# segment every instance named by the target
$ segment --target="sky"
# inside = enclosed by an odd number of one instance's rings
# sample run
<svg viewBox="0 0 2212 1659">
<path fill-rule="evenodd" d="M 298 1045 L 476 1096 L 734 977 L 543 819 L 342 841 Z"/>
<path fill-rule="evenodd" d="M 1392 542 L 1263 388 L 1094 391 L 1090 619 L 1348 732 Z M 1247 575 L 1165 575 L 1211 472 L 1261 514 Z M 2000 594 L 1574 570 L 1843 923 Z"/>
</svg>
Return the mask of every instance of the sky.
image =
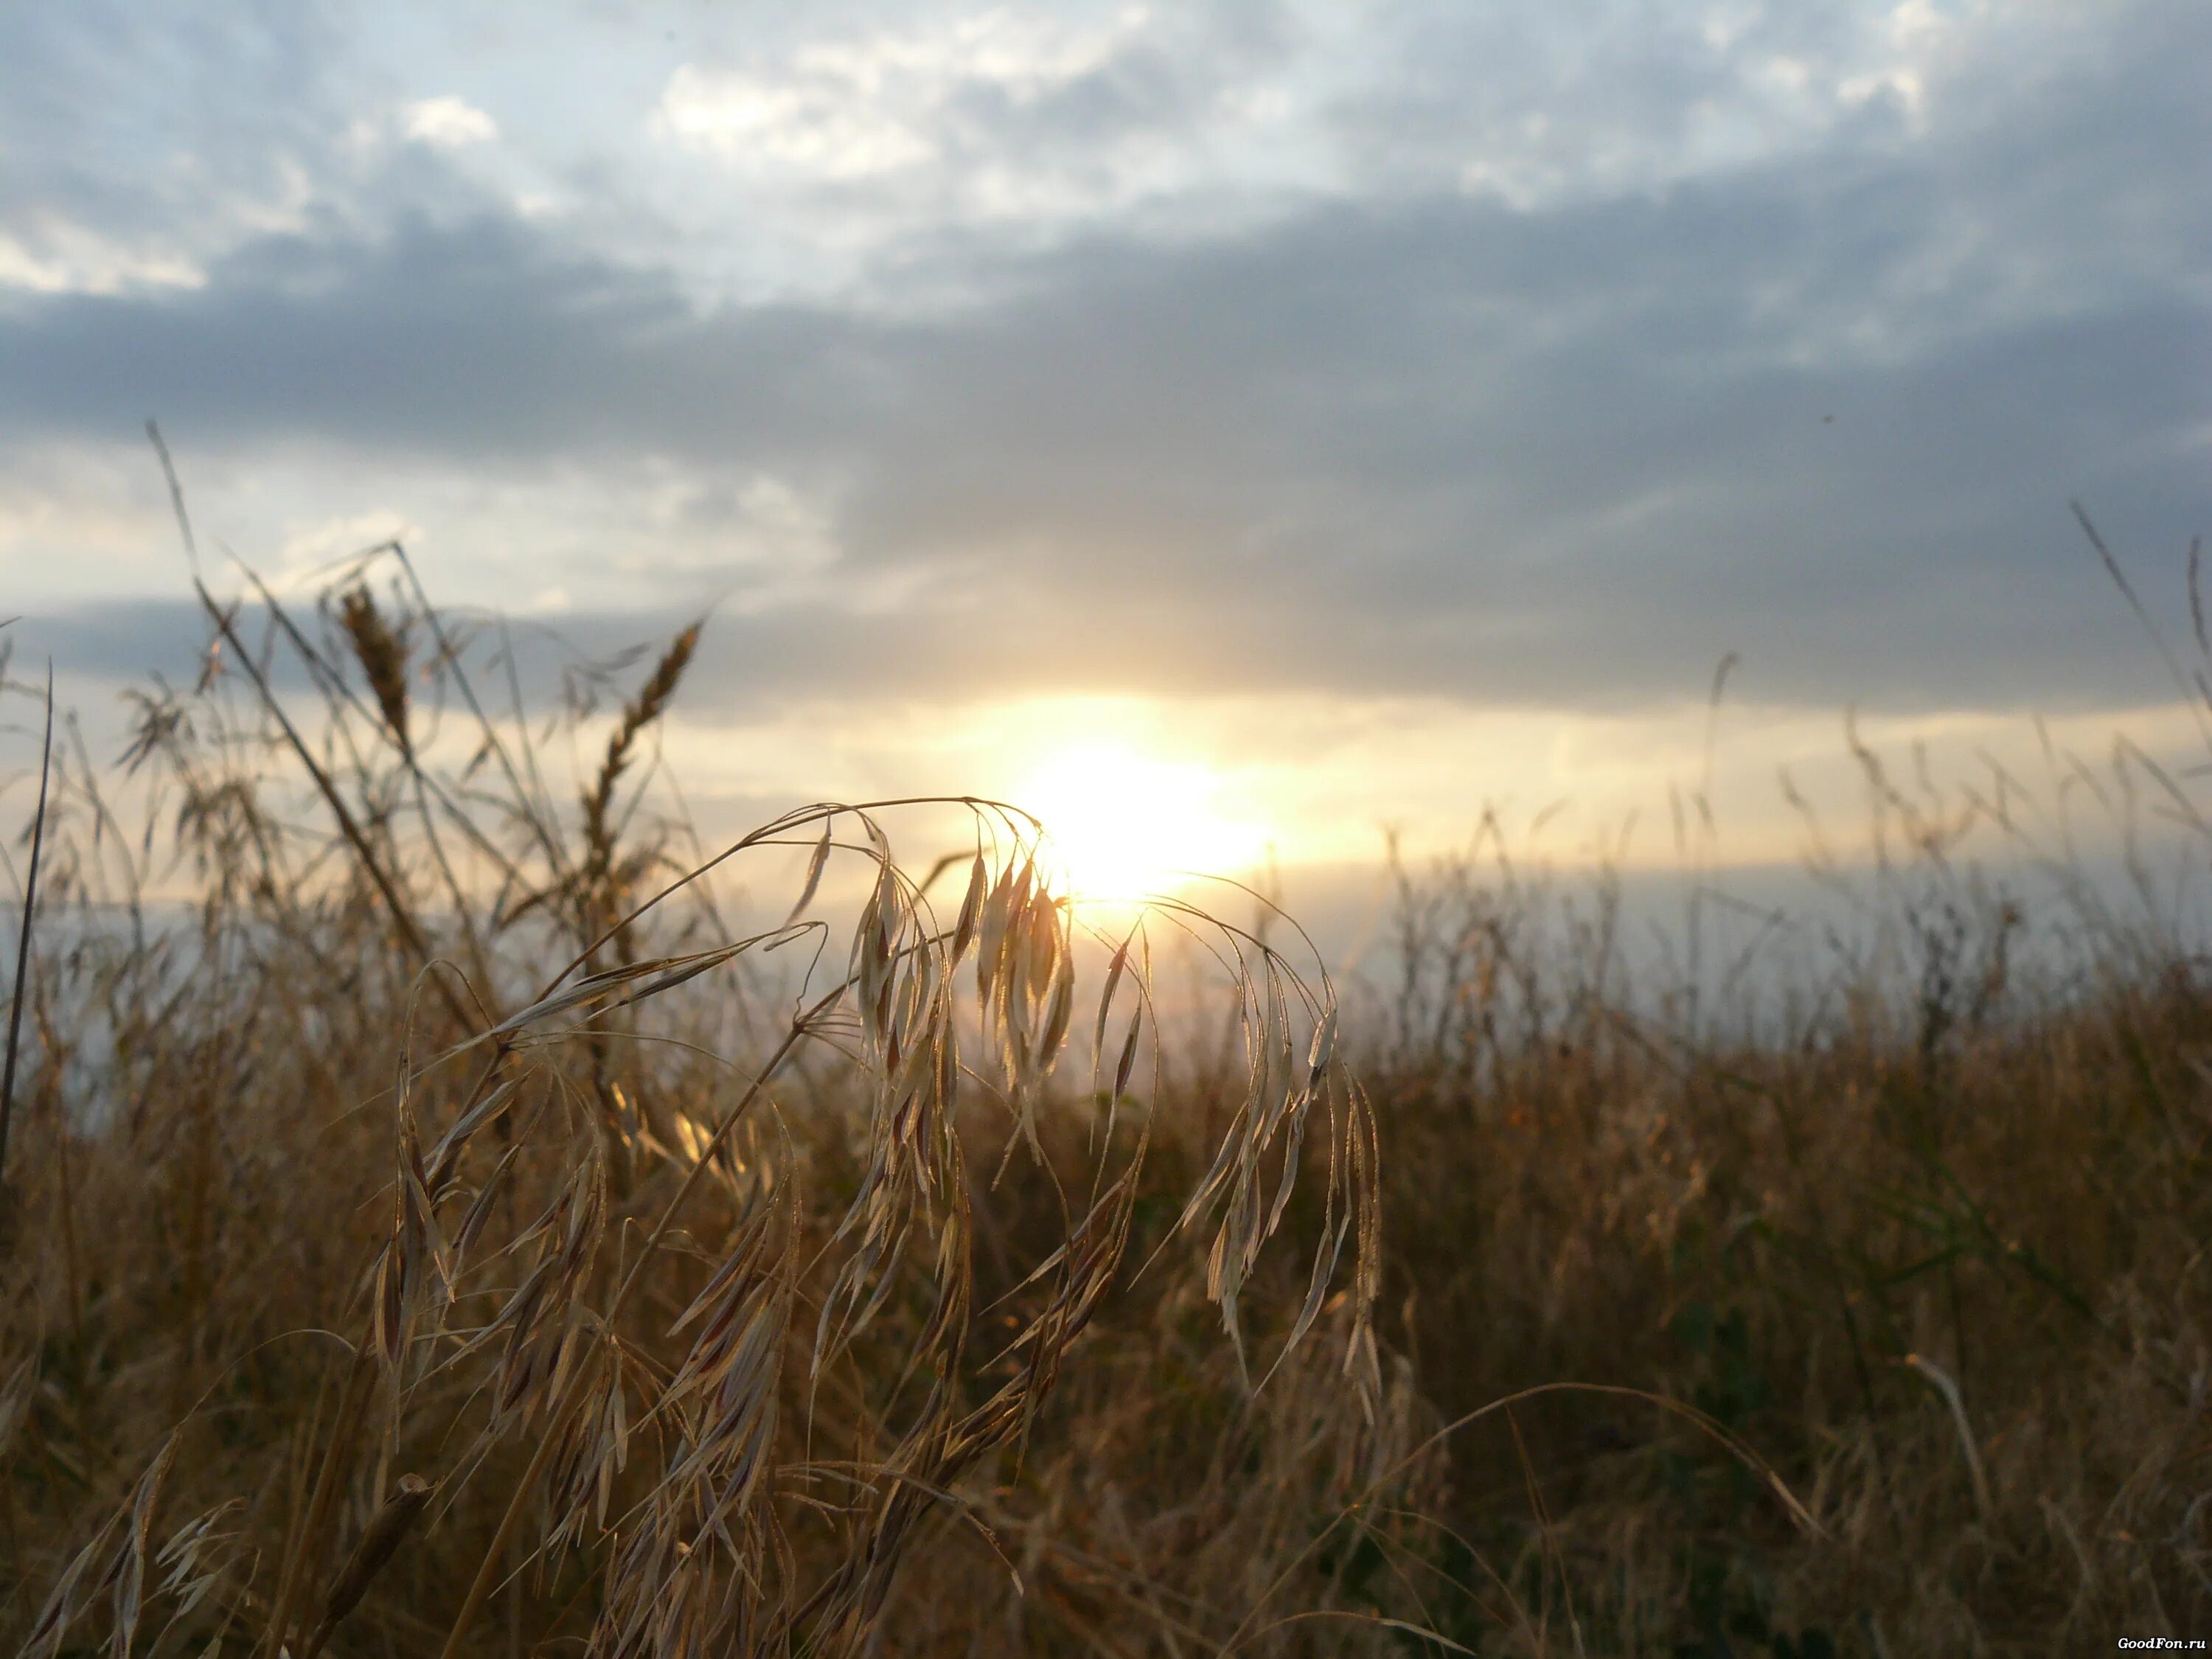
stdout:
<svg viewBox="0 0 2212 1659">
<path fill-rule="evenodd" d="M 199 629 L 144 420 L 159 418 L 192 502 L 211 586 L 236 592 L 232 555 L 281 583 L 397 534 L 445 604 L 523 617 L 592 651 L 655 637 L 711 608 L 704 651 L 666 736 L 668 763 L 713 823 L 736 828 L 799 801 L 933 791 L 1039 795 L 1109 843 L 1136 833 L 1132 799 L 1195 827 L 1160 858 L 1231 866 L 1371 860 L 1387 826 L 1440 847 L 1496 805 L 1584 848 L 1710 778 L 1741 860 L 1795 856 L 1778 768 L 1850 811 L 1844 720 L 1899 763 L 1921 743 L 1946 767 L 2033 762 L 2033 719 L 2094 757 L 2121 731 L 2175 768 L 2205 757 L 2194 724 L 2070 514 L 2087 507 L 2175 641 L 2187 640 L 2185 550 L 2212 524 L 2212 9 L 2199 0 L 1430 0 L 1130 5 L 175 3 L 26 0 L 0 10 L 0 604 L 88 710 L 186 654 Z"/>
</svg>

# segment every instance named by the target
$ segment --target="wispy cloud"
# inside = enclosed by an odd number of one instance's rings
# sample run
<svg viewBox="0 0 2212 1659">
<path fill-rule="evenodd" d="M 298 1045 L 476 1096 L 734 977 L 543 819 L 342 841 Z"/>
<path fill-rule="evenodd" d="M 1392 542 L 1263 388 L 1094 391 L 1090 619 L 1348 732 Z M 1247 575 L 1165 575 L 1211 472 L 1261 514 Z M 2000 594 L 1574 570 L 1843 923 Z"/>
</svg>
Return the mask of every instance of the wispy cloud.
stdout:
<svg viewBox="0 0 2212 1659">
<path fill-rule="evenodd" d="M 408 139 L 445 149 L 458 149 L 493 141 L 498 137 L 498 126 L 490 115 L 456 96 L 445 95 L 408 103 L 399 112 L 401 129 Z"/>
</svg>

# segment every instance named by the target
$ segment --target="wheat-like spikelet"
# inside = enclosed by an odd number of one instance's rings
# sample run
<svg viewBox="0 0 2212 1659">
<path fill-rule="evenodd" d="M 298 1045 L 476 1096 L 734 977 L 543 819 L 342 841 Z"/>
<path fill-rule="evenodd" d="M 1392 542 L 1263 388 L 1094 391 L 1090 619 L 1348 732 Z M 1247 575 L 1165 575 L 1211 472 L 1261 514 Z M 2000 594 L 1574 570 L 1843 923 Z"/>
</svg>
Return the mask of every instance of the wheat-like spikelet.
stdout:
<svg viewBox="0 0 2212 1659">
<path fill-rule="evenodd" d="M 579 933 L 594 941 L 612 930 L 619 949 L 628 955 L 628 934 L 617 927 L 615 919 L 624 893 L 653 861 L 649 853 L 623 856 L 617 845 L 620 830 L 613 810 L 621 780 L 632 764 L 641 734 L 663 716 L 695 654 L 704 620 L 691 623 L 673 637 L 635 696 L 623 705 L 593 779 L 581 796 L 582 854 L 571 884 Z"/>
<path fill-rule="evenodd" d="M 635 695 L 623 708 L 607 743 L 604 758 L 582 801 L 584 837 L 592 867 L 604 872 L 612 863 L 614 849 L 611 810 L 618 783 L 634 758 L 634 750 L 640 735 L 665 713 L 693 658 L 704 623 L 696 620 L 674 636 Z"/>
<path fill-rule="evenodd" d="M 365 583 L 350 587 L 340 599 L 339 618 L 387 728 L 404 754 L 413 754 L 409 717 L 409 651 L 404 629 L 396 633 L 377 606 Z"/>
</svg>

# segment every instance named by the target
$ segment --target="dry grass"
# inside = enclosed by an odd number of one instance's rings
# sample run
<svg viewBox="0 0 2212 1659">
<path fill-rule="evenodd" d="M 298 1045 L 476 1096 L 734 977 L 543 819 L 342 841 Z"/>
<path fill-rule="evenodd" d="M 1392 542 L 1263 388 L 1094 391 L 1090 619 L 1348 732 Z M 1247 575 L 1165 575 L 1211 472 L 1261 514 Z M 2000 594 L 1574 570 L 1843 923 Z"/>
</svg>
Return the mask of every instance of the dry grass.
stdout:
<svg viewBox="0 0 2212 1659">
<path fill-rule="evenodd" d="M 1444 1518 L 1463 1540 L 1435 1550 L 1438 1626 L 1481 1652 L 1929 1654 L 2085 1652 L 2124 1635 L 2202 1635 L 2212 1617 L 2211 1441 L 2203 1413 L 2212 1372 L 2212 1297 L 2204 1280 L 2212 1125 L 2212 996 L 2191 974 L 2079 985 L 2071 996 L 1990 989 L 1982 971 L 1929 981 L 1929 1000 L 1837 993 L 1833 1011 L 1747 1042 L 1686 1037 L 1594 992 L 1612 977 L 1599 953 L 1541 964 L 1558 979 L 1533 989 L 1496 911 L 1455 914 L 1494 951 L 1433 1038 L 1369 1071 L 1382 1125 L 1389 1240 L 1384 1339 L 1413 1354 L 1427 1399 L 1455 1415 L 1551 1377 L 1653 1391 L 1697 1406 L 1756 1450 L 1807 1504 L 1820 1530 L 1794 1528 L 1756 1481 L 1656 1411 L 1621 1400 L 1565 1392 L 1455 1437 Z"/>
<path fill-rule="evenodd" d="M 349 569 L 322 637 L 265 593 L 259 615 L 210 605 L 210 659 L 195 692 L 145 694 L 121 781 L 76 758 L 58 771 L 14 1191 L 5 1293 L 6 1626 L 26 1652 L 474 1652 L 567 1644 L 610 1655 L 878 1650 L 950 1616 L 1018 1647 L 1040 1620 L 1072 1639 L 1218 1642 L 1241 1611 L 1206 1577 L 1279 1564 L 1412 1432 L 1407 1395 L 1384 1389 L 1368 1321 L 1377 1276 L 1375 1145 L 1364 1100 L 1333 1056 L 1331 994 L 1255 936 L 1173 907 L 1151 922 L 1208 939 L 1243 1012 L 1247 1065 L 1201 1121 L 1152 1110 L 1147 933 L 1124 943 L 1086 991 L 1068 908 L 1040 884 L 1036 826 L 988 801 L 807 806 L 696 860 L 631 787 L 700 635 L 685 629 L 623 704 L 571 816 L 550 807 L 541 738 L 484 711 L 482 647 L 410 596 L 403 553 L 386 548 L 364 564 L 401 578 L 388 611 Z M 1144 1465 L 1163 1420 L 1130 1419 L 1131 1394 L 1169 1376 L 1194 1435 L 1264 1450 L 1265 1471 Z M 971 826 L 958 908 L 941 915 L 892 851 L 899 819 L 951 810 Z M 738 934 L 724 925 L 714 884 L 734 870 L 771 880 L 804 853 L 789 921 Z M 164 925 L 149 894 L 181 880 L 195 896 L 189 923 Z M 276 653 L 321 694 L 281 702 Z M 1255 1401 L 1239 1375 L 1248 1356 L 1282 1372 Z M 1112 1505 L 1095 1457 L 1128 1444 Z M 438 642 L 410 682 L 407 641 Z"/>
<path fill-rule="evenodd" d="M 1252 928 L 1164 905 L 1133 938 L 1087 942 L 1035 872 L 1036 826 L 988 801 L 808 806 L 707 857 L 657 808 L 652 745 L 702 637 L 686 629 L 625 696 L 609 667 L 551 730 L 534 729 L 503 635 L 434 611 L 397 547 L 338 572 L 313 613 L 216 605 L 199 683 L 142 693 L 120 770 L 58 746 L 8 1185 L 0 1292 L 0 1632 L 27 1654 L 1425 1653 L 1814 1656 L 2067 1651 L 2209 1626 L 2212 997 L 2175 939 L 2068 887 L 2044 915 L 1961 873 L 1965 820 L 1869 779 L 1898 855 L 1868 896 L 1891 940 L 1742 1018 L 1743 972 L 1639 981 L 1602 889 L 1574 902 L 1501 859 L 1404 875 L 1399 984 L 1372 1014 L 1348 1011 Z M 1152 945 L 1188 935 L 1214 953 L 1231 1040 L 1223 1054 L 1160 1043 Z M 969 827 L 957 856 L 917 880 L 893 852 L 893 833 L 940 836 L 949 811 Z M 780 895 L 763 928 L 731 925 L 730 876 Z"/>
</svg>

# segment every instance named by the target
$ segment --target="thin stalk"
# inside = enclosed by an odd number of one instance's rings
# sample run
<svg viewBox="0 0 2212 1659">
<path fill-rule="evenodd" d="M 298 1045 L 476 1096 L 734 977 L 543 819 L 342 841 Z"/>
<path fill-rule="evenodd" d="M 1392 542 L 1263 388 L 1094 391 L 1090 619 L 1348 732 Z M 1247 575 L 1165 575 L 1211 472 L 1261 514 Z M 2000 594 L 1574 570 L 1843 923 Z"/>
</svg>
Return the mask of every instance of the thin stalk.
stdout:
<svg viewBox="0 0 2212 1659">
<path fill-rule="evenodd" d="M 229 617 L 218 607 L 204 585 L 195 580 L 194 590 L 218 630 L 236 652 L 263 702 L 332 811 L 341 834 L 357 855 L 408 947 L 421 964 L 427 966 L 435 959 L 433 950 L 335 785 L 283 708 L 261 668 L 246 651 Z M 439 975 L 432 980 L 461 1030 L 467 1030 L 477 1023 L 446 978 Z"/>
<path fill-rule="evenodd" d="M 357 1427 L 374 1384 L 375 1364 L 372 1347 L 365 1341 L 356 1348 L 329 1443 L 300 1530 L 287 1554 L 260 1652 L 280 1654 L 320 1535 L 350 1470 Z"/>
<path fill-rule="evenodd" d="M 197 546 L 172 459 L 155 424 L 149 421 L 146 427 L 162 467 L 178 525 L 192 568 L 194 591 L 222 638 L 231 646 L 255 687 L 264 708 L 273 717 L 336 817 L 342 835 L 354 849 L 410 949 L 425 966 L 434 959 L 432 951 L 337 790 L 277 701 L 264 672 L 240 640 L 230 617 L 217 606 L 198 574 Z M 449 983 L 441 977 L 436 980 L 441 995 L 463 1030 L 470 1028 L 472 1019 Z"/>
<path fill-rule="evenodd" d="M 25 1006 L 39 870 L 41 859 L 52 761 L 54 708 L 52 667 L 49 660 L 46 696 L 46 716 L 39 795 L 33 828 L 33 840 L 27 874 L 5 1052 L 4 1070 L 0 1070 L 0 1202 L 4 1202 L 4 1174 L 19 1057 L 21 1022 Z M 4 1248 L 4 1232 L 0 1232 L 0 1248 Z"/>
<path fill-rule="evenodd" d="M 428 779 L 410 744 L 396 733 L 386 733 L 416 786 L 418 805 L 433 856 L 453 899 L 455 913 L 465 933 L 472 957 L 482 965 L 483 953 L 476 936 L 473 917 L 441 842 L 426 803 L 426 787 L 439 789 L 441 803 L 473 833 L 476 827 L 446 799 L 443 789 Z M 244 572 L 274 621 L 289 639 L 327 699 L 345 703 L 365 718 L 374 730 L 385 730 L 346 683 L 343 675 L 326 663 L 258 574 L 248 568 Z M 502 863 L 496 848 L 479 835 L 478 844 Z M 356 771 L 365 777 L 368 768 L 356 753 L 353 760 Z M 338 730 L 348 730 L 340 720 Z"/>
</svg>

